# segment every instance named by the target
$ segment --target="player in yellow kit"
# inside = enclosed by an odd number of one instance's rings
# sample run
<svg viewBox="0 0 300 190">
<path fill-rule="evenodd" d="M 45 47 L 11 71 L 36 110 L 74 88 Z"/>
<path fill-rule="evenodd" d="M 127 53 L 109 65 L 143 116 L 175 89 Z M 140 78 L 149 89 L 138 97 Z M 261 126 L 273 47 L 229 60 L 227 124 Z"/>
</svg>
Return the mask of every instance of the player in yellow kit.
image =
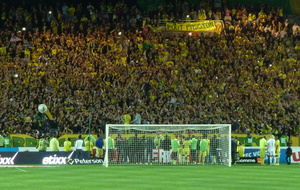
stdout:
<svg viewBox="0 0 300 190">
<path fill-rule="evenodd" d="M 187 139 L 189 138 L 187 136 L 183 142 L 182 157 L 183 158 L 182 162 L 185 163 L 189 163 L 190 159 L 190 152 L 191 140 Z"/>
<path fill-rule="evenodd" d="M 275 164 L 278 165 L 280 164 L 280 139 L 279 141 L 278 136 L 275 136 Z"/>
<path fill-rule="evenodd" d="M 237 151 L 239 158 L 244 157 L 244 151 L 245 151 L 243 143 L 241 141 L 240 142 L 236 136 L 235 138 L 237 142 Z"/>
<path fill-rule="evenodd" d="M 266 152 L 267 142 L 266 137 L 262 137 L 264 138 L 260 139 L 259 145 L 260 147 L 260 161 L 261 165 L 265 165 L 265 160 Z"/>
<path fill-rule="evenodd" d="M 204 165 L 206 155 L 207 151 L 208 141 L 207 143 L 206 137 L 202 137 L 202 138 L 199 144 L 200 150 L 198 160 L 199 158 L 199 163 Z"/>
<path fill-rule="evenodd" d="M 211 163 L 210 152 L 210 140 L 208 137 L 206 138 L 207 144 L 206 154 L 205 163 Z"/>
<path fill-rule="evenodd" d="M 178 159 L 179 157 L 178 161 L 179 163 L 183 163 L 183 148 L 184 136 L 180 136 L 179 139 L 178 154 Z"/>
</svg>

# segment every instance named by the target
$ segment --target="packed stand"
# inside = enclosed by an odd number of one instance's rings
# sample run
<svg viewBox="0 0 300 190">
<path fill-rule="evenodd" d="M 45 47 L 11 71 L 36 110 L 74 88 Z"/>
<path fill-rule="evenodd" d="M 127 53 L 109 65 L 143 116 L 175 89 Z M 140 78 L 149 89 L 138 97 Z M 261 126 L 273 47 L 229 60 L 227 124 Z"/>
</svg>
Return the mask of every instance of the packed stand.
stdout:
<svg viewBox="0 0 300 190">
<path fill-rule="evenodd" d="M 31 135 L 43 127 L 43 115 L 37 112 L 38 105 L 42 103 L 46 104 L 54 118 L 51 126 L 57 126 L 60 133 L 88 133 L 90 117 L 92 120 L 92 133 L 103 133 L 105 123 L 123 123 L 124 115 L 129 115 L 129 122 L 150 124 L 232 123 L 234 132 L 240 133 L 251 132 L 259 134 L 292 132 L 293 135 L 298 134 L 299 118 L 300 73 L 298 64 L 300 46 L 298 25 L 287 21 L 281 9 L 263 6 L 258 9 L 249 6 L 230 7 L 207 4 L 191 5 L 186 2 L 166 3 L 148 11 L 143 11 L 136 5 L 128 5 L 121 1 L 116 3 L 86 4 L 59 4 L 55 6 L 33 5 L 29 7 L 22 5 L 11 7 L 3 2 L 1 14 L 0 50 L 1 68 L 1 129 L 10 133 L 26 133 Z M 161 21 L 186 19 L 187 14 L 193 20 L 223 19 L 225 26 L 224 31 L 210 35 L 203 34 L 190 36 L 185 34 L 160 32 L 154 33 L 151 28 L 159 25 Z M 133 119 L 140 115 L 138 121 Z"/>
</svg>

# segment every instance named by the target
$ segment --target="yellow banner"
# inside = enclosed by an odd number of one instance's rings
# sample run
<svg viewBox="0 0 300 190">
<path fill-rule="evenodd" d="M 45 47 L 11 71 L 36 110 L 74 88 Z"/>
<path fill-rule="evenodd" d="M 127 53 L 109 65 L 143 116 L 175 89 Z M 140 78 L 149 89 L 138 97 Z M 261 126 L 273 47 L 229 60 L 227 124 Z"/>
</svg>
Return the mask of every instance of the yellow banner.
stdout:
<svg viewBox="0 0 300 190">
<path fill-rule="evenodd" d="M 197 22 L 193 22 L 179 23 L 175 23 L 167 22 L 166 25 L 166 30 L 169 31 L 192 31 L 202 31 L 213 30 L 217 27 L 216 26 L 214 21 L 201 21 Z"/>
<path fill-rule="evenodd" d="M 163 31 L 164 27 L 165 26 L 160 26 L 156 27 L 151 25 L 148 25 L 152 32 L 156 33 L 161 32 Z"/>
</svg>

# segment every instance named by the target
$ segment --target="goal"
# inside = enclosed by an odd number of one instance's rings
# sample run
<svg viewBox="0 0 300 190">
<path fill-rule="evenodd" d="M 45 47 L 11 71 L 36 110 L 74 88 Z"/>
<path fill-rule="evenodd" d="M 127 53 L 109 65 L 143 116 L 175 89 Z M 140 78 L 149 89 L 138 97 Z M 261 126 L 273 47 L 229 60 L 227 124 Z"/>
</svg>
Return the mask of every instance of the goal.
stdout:
<svg viewBox="0 0 300 190">
<path fill-rule="evenodd" d="M 110 165 L 134 165 L 138 164 L 151 165 L 222 165 L 231 166 L 231 124 L 180 124 L 156 125 L 154 124 L 138 125 L 107 124 L 106 128 L 104 144 L 105 154 L 103 165 L 107 167 Z"/>
</svg>

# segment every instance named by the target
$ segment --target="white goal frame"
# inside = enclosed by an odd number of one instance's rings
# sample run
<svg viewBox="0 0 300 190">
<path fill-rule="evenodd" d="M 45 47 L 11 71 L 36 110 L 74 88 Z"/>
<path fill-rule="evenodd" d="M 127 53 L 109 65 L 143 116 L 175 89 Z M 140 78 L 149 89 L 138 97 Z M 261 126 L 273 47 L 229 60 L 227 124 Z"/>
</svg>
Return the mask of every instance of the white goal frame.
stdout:
<svg viewBox="0 0 300 190">
<path fill-rule="evenodd" d="M 227 166 L 231 167 L 231 124 L 143 124 L 139 125 L 135 124 L 127 124 L 129 125 L 121 124 L 106 124 L 105 131 L 105 140 L 108 139 L 109 135 L 109 129 L 112 128 L 121 131 L 126 131 L 128 132 L 124 134 L 130 134 L 129 130 L 145 131 L 152 132 L 168 132 L 168 133 L 181 131 L 190 130 L 211 130 L 224 128 L 228 128 L 228 133 L 224 134 L 229 137 L 226 140 L 228 144 L 228 150 L 227 154 L 228 154 Z M 108 143 L 104 144 L 105 151 L 105 155 L 104 159 L 103 166 L 108 167 L 109 163 L 108 160 Z M 147 129 L 145 129 L 141 130 L 141 127 L 147 127 Z"/>
</svg>

